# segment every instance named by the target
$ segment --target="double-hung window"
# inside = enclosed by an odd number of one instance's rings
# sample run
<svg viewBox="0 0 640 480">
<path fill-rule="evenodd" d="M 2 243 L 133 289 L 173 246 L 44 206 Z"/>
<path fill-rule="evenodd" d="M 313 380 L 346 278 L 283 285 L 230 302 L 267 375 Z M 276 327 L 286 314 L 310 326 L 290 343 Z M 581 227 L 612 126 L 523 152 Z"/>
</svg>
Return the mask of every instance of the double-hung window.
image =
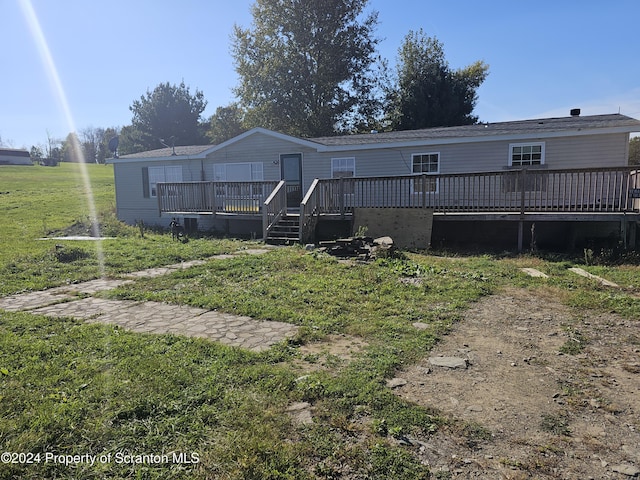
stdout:
<svg viewBox="0 0 640 480">
<path fill-rule="evenodd" d="M 348 157 L 344 158 L 331 158 L 331 178 L 350 178 L 355 177 L 355 157 Z M 345 189 L 344 193 L 348 193 L 350 194 L 354 193 L 354 186 L 352 182 L 345 182 Z"/>
<path fill-rule="evenodd" d="M 546 190 L 547 182 L 547 177 L 545 173 L 538 171 L 545 163 L 545 142 L 536 142 L 534 143 L 518 143 L 509 145 L 509 152 L 508 167 L 518 171 L 510 173 L 503 177 L 503 191 L 511 193 L 520 192 L 538 192 Z M 520 172 L 522 168 L 527 168 L 527 172 Z M 535 167 L 530 170 L 529 167 Z"/>
<path fill-rule="evenodd" d="M 432 153 L 428 153 L 412 154 L 412 173 L 416 175 L 421 175 L 413 180 L 413 189 L 414 193 L 437 193 L 438 189 L 438 179 L 434 177 L 430 178 L 429 175 L 439 174 L 440 158 L 440 152 L 434 152 Z"/>
<path fill-rule="evenodd" d="M 524 167 L 540 165 L 544 165 L 544 143 L 521 143 L 517 144 L 510 144 L 509 149 L 510 149 L 509 166 L 514 167 Z"/>
</svg>

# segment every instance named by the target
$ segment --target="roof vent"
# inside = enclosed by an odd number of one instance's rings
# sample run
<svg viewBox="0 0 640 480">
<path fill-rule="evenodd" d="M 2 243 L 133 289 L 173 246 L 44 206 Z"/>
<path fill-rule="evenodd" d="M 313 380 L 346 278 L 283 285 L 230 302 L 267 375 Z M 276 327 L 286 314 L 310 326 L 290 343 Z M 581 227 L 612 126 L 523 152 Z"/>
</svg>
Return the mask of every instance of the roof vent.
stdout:
<svg viewBox="0 0 640 480">
<path fill-rule="evenodd" d="M 574 117 L 580 116 L 581 112 L 581 109 L 577 108 L 578 109 L 572 109 L 570 110 L 570 114 L 573 118 Z"/>
</svg>

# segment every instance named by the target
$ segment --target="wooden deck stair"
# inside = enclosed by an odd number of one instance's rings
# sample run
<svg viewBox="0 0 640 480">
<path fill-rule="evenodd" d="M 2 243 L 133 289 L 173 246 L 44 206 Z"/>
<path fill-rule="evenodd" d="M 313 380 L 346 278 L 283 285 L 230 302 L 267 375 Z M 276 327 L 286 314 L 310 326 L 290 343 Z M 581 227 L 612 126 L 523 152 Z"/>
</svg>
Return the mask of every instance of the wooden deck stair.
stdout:
<svg viewBox="0 0 640 480">
<path fill-rule="evenodd" d="M 276 245 L 285 245 L 299 242 L 300 215 L 295 215 L 287 214 L 281 218 L 273 228 L 269 231 L 265 240 L 266 243 Z"/>
</svg>

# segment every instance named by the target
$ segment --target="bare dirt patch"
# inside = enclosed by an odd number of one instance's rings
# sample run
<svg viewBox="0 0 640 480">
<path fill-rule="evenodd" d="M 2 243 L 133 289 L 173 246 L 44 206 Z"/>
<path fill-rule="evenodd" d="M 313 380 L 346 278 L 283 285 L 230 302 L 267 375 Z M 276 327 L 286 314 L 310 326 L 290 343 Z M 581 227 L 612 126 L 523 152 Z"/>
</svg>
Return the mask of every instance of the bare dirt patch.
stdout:
<svg viewBox="0 0 640 480">
<path fill-rule="evenodd" d="M 531 290 L 510 288 L 498 294 L 485 298 L 471 308 L 465 318 L 435 347 L 430 356 L 458 357 L 467 360 L 467 368 L 450 368 L 432 365 L 427 358 L 397 375 L 404 380 L 394 391 L 403 398 L 439 411 L 452 421 L 449 425 L 430 438 L 408 439 L 437 478 L 468 478 L 501 479 L 547 478 L 578 479 L 633 478 L 640 470 L 640 321 L 624 319 L 613 314 L 583 314 L 565 306 L 553 290 Z"/>
<path fill-rule="evenodd" d="M 299 350 L 301 359 L 297 363 L 299 368 L 305 371 L 314 371 L 331 368 L 347 363 L 353 359 L 355 355 L 368 345 L 360 338 L 344 334 L 331 334 L 321 341 L 306 344 L 301 346 Z"/>
</svg>

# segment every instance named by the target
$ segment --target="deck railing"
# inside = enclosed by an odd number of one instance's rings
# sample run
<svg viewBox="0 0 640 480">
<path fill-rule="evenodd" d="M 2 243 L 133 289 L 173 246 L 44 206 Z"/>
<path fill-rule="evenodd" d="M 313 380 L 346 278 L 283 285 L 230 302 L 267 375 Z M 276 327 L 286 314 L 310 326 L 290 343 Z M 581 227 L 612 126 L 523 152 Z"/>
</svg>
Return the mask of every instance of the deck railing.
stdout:
<svg viewBox="0 0 640 480">
<path fill-rule="evenodd" d="M 472 213 L 476 212 L 515 213 L 640 213 L 640 170 L 636 167 L 608 167 L 602 168 L 553 170 L 541 168 L 518 169 L 466 174 L 427 174 L 381 177 L 361 177 L 314 180 L 300 204 L 300 242 L 312 237 L 319 215 L 345 215 L 359 207 L 387 207 L 428 208 L 437 213 Z M 262 215 L 264 236 L 286 210 L 288 193 L 284 181 L 264 181 L 260 182 L 177 182 L 157 184 L 159 213 L 201 213 L 248 215 Z"/>
<path fill-rule="evenodd" d="M 157 194 L 159 213 L 215 213 L 252 214 L 257 215 L 261 213 L 264 202 L 276 186 L 278 181 L 234 182 L 217 182 L 204 181 L 200 182 L 169 182 L 157 184 Z"/>
<path fill-rule="evenodd" d="M 320 180 L 316 179 L 315 178 L 300 205 L 300 228 L 299 239 L 300 243 L 305 243 L 310 240 L 313 236 L 318 216 L 318 210 L 320 203 L 318 196 L 320 191 L 317 187 Z"/>
<path fill-rule="evenodd" d="M 277 185 L 266 200 L 265 200 L 262 211 L 263 217 L 263 239 L 266 239 L 273 226 L 277 224 L 280 218 L 286 214 L 287 208 L 287 192 L 284 179 L 277 184 Z"/>
<path fill-rule="evenodd" d="M 465 174 L 427 174 L 385 177 L 359 177 L 319 180 L 307 194 L 306 212 L 313 211 L 315 215 L 326 214 L 348 214 L 358 207 L 390 207 L 429 208 L 437 212 L 449 213 L 468 212 L 517 212 L 521 213 L 550 212 L 620 213 L 625 212 L 638 212 L 640 192 L 640 171 L 635 167 L 609 167 L 603 168 L 558 170 L 536 169 L 523 169 Z"/>
</svg>

